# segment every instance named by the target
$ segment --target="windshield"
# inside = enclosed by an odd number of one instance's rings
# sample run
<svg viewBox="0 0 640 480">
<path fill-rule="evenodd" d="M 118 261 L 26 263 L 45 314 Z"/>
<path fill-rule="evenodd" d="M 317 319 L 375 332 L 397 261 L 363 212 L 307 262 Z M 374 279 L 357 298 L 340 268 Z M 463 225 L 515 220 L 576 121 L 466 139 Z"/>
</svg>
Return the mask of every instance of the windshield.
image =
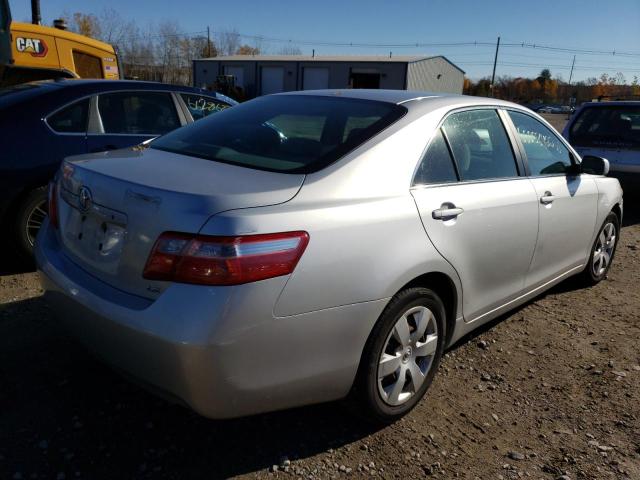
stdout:
<svg viewBox="0 0 640 480">
<path fill-rule="evenodd" d="M 631 148 L 636 149 L 640 148 L 640 105 L 612 105 L 610 106 L 600 106 L 588 107 L 583 110 L 571 127 L 569 134 L 571 143 L 577 146 L 608 148 Z"/>
<path fill-rule="evenodd" d="M 395 104 L 366 100 L 337 97 L 302 95 L 276 95 L 262 97 L 231 108 L 160 137 L 152 143 L 151 148 L 158 149 L 261 170 L 292 173 L 310 173 L 321 169 L 334 162 L 381 131 L 406 113 L 406 108 Z"/>
</svg>

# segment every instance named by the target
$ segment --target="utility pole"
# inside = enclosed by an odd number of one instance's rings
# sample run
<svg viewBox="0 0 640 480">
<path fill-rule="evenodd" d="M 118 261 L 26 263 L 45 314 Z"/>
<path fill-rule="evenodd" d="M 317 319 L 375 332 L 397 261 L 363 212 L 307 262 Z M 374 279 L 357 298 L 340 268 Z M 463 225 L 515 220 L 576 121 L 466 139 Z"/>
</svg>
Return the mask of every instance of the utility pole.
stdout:
<svg viewBox="0 0 640 480">
<path fill-rule="evenodd" d="M 573 72 L 575 63 L 576 56 L 574 54 L 571 67 L 569 81 L 569 85 L 571 85 L 572 77 Z"/>
<path fill-rule="evenodd" d="M 571 87 L 572 76 L 574 68 L 576 55 L 574 55 L 570 72 L 569 83 L 569 89 L 570 91 Z M 577 93 L 574 97 L 574 92 L 571 92 L 569 102 L 571 106 L 574 106 L 577 98 Z M 569 111 L 567 118 L 571 117 L 570 116 L 570 113 Z"/>
<path fill-rule="evenodd" d="M 207 26 L 207 55 L 210 59 L 211 55 L 211 47 L 210 32 L 210 28 L 211 27 Z"/>
<path fill-rule="evenodd" d="M 495 55 L 494 60 L 492 77 L 490 87 L 491 97 L 493 97 L 494 88 L 495 76 L 496 69 L 500 42 L 500 35 L 497 40 Z"/>
</svg>

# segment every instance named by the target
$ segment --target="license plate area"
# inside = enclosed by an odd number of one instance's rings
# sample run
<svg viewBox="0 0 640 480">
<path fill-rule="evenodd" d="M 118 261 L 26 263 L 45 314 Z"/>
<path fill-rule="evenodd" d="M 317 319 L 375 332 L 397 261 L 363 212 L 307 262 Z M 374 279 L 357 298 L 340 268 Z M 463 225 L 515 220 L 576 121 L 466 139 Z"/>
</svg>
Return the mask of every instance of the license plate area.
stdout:
<svg viewBox="0 0 640 480">
<path fill-rule="evenodd" d="M 94 204 L 86 211 L 82 211 L 67 200 L 66 205 L 66 214 L 62 220 L 61 224 L 63 235 L 63 243 L 70 252 L 92 267 L 106 273 L 113 274 L 117 272 L 120 258 L 122 253 L 125 241 L 127 219 L 125 214 Z"/>
</svg>

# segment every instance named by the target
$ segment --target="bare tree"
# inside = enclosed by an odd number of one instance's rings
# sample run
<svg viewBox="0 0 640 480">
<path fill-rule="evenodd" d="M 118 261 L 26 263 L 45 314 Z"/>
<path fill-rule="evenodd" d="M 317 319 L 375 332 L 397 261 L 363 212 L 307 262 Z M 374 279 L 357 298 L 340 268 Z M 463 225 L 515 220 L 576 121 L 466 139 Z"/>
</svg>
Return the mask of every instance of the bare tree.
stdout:
<svg viewBox="0 0 640 480">
<path fill-rule="evenodd" d="M 217 42 L 218 50 L 219 54 L 224 55 L 231 55 L 235 54 L 240 46 L 240 35 L 236 29 L 231 30 L 220 31 L 217 35 L 216 44 Z"/>
</svg>

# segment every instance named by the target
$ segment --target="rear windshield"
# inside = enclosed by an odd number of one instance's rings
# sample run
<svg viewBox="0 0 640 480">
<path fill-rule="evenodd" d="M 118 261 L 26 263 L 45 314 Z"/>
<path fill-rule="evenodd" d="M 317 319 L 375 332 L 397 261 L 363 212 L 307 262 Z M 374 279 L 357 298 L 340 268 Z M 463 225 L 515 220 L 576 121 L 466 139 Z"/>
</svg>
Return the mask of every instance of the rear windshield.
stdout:
<svg viewBox="0 0 640 480">
<path fill-rule="evenodd" d="M 597 106 L 584 108 L 571 127 L 569 134 L 571 143 L 577 146 L 609 148 L 617 148 L 636 149 L 640 148 L 640 105 L 613 105 L 609 106 Z"/>
<path fill-rule="evenodd" d="M 262 97 L 226 110 L 160 137 L 151 144 L 153 148 L 251 168 L 286 173 L 310 173 L 324 168 L 378 133 L 405 114 L 407 109 L 398 105 L 375 101 L 337 97 L 297 95 L 276 95 Z"/>
</svg>

